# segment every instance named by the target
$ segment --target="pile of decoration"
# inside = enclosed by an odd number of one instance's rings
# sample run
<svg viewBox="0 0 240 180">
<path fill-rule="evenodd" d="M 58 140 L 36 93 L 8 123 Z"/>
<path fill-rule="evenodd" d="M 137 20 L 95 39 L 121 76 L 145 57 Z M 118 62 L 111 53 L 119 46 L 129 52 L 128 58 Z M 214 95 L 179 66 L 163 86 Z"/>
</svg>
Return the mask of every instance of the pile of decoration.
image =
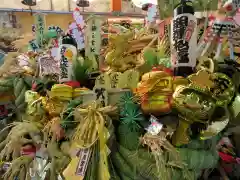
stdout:
<svg viewBox="0 0 240 180">
<path fill-rule="evenodd" d="M 1 98 L 6 96 L 13 106 L 11 113 L 5 118 L 1 133 L 0 155 L 1 161 L 1 174 L 3 179 L 8 180 L 58 179 L 75 180 L 81 179 L 88 180 L 160 180 L 194 180 L 200 177 L 207 178 L 209 170 L 217 167 L 222 151 L 218 143 L 232 121 L 236 121 L 240 112 L 239 91 L 240 79 L 239 64 L 235 57 L 239 54 L 235 50 L 237 44 L 235 24 L 231 19 L 206 19 L 213 22 L 208 24 L 199 38 L 197 34 L 198 28 L 191 3 L 182 1 L 176 8 L 177 13 L 173 17 L 170 37 L 166 28 L 168 24 L 156 34 L 148 28 L 154 24 L 153 18 L 148 17 L 148 25 L 140 30 L 128 29 L 119 26 L 119 34 L 108 34 L 108 46 L 101 51 L 101 27 L 103 20 L 99 17 L 91 16 L 84 22 L 79 10 L 75 10 L 73 16 L 75 21 L 70 25 L 66 34 L 57 25 L 46 28 L 44 14 L 35 14 L 35 38 L 23 47 L 16 53 L 9 53 L 5 56 L 4 63 L 0 68 L 0 88 Z M 236 11 L 234 3 L 226 2 L 220 12 L 232 14 Z M 151 11 L 155 6 L 148 6 Z M 234 7 L 230 11 L 228 6 Z"/>
</svg>

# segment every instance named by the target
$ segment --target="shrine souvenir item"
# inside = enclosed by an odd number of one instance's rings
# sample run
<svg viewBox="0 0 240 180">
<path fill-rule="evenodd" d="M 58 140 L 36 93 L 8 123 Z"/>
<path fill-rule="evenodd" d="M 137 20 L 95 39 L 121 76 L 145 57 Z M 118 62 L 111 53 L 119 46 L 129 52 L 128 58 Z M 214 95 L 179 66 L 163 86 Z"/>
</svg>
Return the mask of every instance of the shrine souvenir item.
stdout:
<svg viewBox="0 0 240 180">
<path fill-rule="evenodd" d="M 108 94 L 107 90 L 103 87 L 102 88 L 98 87 L 95 87 L 93 90 L 95 98 L 94 96 L 94 100 L 99 104 L 101 104 L 102 107 L 104 107 L 108 105 Z"/>
<path fill-rule="evenodd" d="M 41 13 L 38 13 L 34 15 L 35 19 L 36 33 L 35 32 L 36 38 L 36 40 L 39 46 L 42 47 L 44 42 L 44 33 L 46 26 L 46 24 L 45 15 Z"/>
<path fill-rule="evenodd" d="M 172 107 L 172 95 L 174 91 L 175 88 L 180 85 L 187 85 L 189 81 L 185 79 L 180 77 L 173 78 L 170 74 L 162 71 L 154 71 L 145 74 L 142 76 L 142 80 L 138 83 L 135 94 L 142 100 L 140 100 L 141 104 L 141 107 L 144 113 L 149 114 L 158 115 L 170 112 Z"/>
<path fill-rule="evenodd" d="M 121 75 L 117 85 L 117 88 L 128 88 L 132 89 L 136 88 L 140 78 L 140 73 L 138 71 L 134 70 L 128 70 L 121 74 Z"/>
<path fill-rule="evenodd" d="M 208 125 L 206 130 L 201 131 L 200 138 L 200 139 L 204 140 L 212 138 L 212 137 L 217 135 L 218 134 L 228 125 L 229 121 L 229 117 L 228 117 L 229 115 L 227 114 L 225 115 L 219 119 L 216 120 L 209 125 Z"/>
<path fill-rule="evenodd" d="M 67 34 L 67 35 L 62 37 L 60 44 L 61 44 L 59 47 L 57 59 L 60 61 L 60 76 L 59 80 L 60 82 L 64 82 L 71 81 L 72 79 L 72 63 L 75 58 L 76 58 L 77 54 L 77 46 L 76 42 L 71 36 Z"/>
<path fill-rule="evenodd" d="M 57 75 L 57 77 L 60 73 L 59 65 L 58 61 L 49 55 L 44 55 L 40 57 L 39 58 L 39 67 L 40 71 L 39 73 L 41 77 L 43 77 L 49 75 Z"/>
<path fill-rule="evenodd" d="M 118 84 L 122 76 L 122 73 L 118 72 L 113 72 L 109 73 L 109 75 L 111 83 L 111 88 L 118 88 Z"/>
<path fill-rule="evenodd" d="M 163 123 L 162 125 L 159 121 L 158 123 L 158 119 L 152 115 L 151 114 L 150 121 L 151 124 L 146 128 L 147 132 L 151 134 L 152 135 L 158 135 L 162 129 L 163 127 Z"/>
<path fill-rule="evenodd" d="M 27 113 L 31 115 L 34 115 L 32 114 L 36 113 L 37 109 L 36 103 L 33 102 L 37 101 L 40 97 L 40 95 L 36 92 L 29 90 L 25 92 L 25 101 L 28 105 L 27 108 Z"/>
<path fill-rule="evenodd" d="M 103 73 L 101 74 L 96 78 L 95 83 L 95 87 L 99 87 L 102 88 L 102 87 L 106 89 L 109 89 L 113 87 L 111 86 L 115 86 L 114 83 L 115 82 L 112 82 L 110 77 L 108 73 Z"/>
<path fill-rule="evenodd" d="M 74 156 L 69 164 L 69 166 L 65 169 L 63 173 L 66 180 L 83 180 L 88 166 L 89 160 L 91 156 L 92 150 L 89 148 L 85 149 L 80 149 Z"/>
<path fill-rule="evenodd" d="M 39 46 L 37 41 L 35 39 L 30 41 L 29 42 L 29 50 L 36 52 L 38 49 L 39 51 Z"/>
<path fill-rule="evenodd" d="M 50 38 L 56 38 L 63 33 L 63 30 L 58 26 L 50 26 L 49 25 L 48 30 L 47 36 Z"/>
<path fill-rule="evenodd" d="M 231 79 L 226 75 L 222 73 L 214 73 L 211 77 L 214 83 L 214 85 L 211 89 L 212 96 L 217 99 L 217 102 L 216 102 L 218 106 L 223 106 L 223 107 L 227 105 L 231 102 L 233 97 L 234 97 L 235 87 Z"/>
<path fill-rule="evenodd" d="M 212 59 L 205 56 L 203 56 L 198 59 L 198 63 L 196 67 L 196 68 L 198 71 L 201 70 L 205 70 L 212 73 L 214 72 L 214 63 Z"/>
<path fill-rule="evenodd" d="M 86 56 L 91 56 L 91 54 L 96 55 L 100 55 L 101 41 L 101 25 L 102 23 L 100 17 L 93 16 L 86 20 L 87 26 L 85 33 L 85 52 Z"/>
<path fill-rule="evenodd" d="M 74 22 L 70 24 L 69 27 L 69 31 L 72 36 L 76 41 L 78 46 L 78 49 L 83 49 L 85 47 L 84 42 L 84 37 L 83 30 L 80 29 L 75 22 Z"/>
<path fill-rule="evenodd" d="M 75 21 L 76 22 L 72 22 L 69 26 L 69 32 L 76 41 L 78 45 L 78 49 L 82 49 L 85 48 L 84 36 L 84 32 L 85 24 L 83 17 L 80 13 L 80 12 L 79 8 L 75 8 L 75 10 L 73 12 L 73 17 Z"/>
<path fill-rule="evenodd" d="M 206 71 L 199 71 L 199 72 L 190 76 L 189 79 L 191 83 L 189 86 L 178 86 L 173 95 L 174 104 L 179 113 L 178 115 L 180 119 L 178 127 L 174 135 L 172 140 L 174 145 L 179 146 L 189 143 L 190 138 L 188 134 L 188 127 L 195 122 L 199 122 L 204 124 L 208 123 L 215 109 L 216 104 L 216 100 L 212 97 L 211 98 L 210 89 L 214 87 L 214 83 L 211 79 L 210 74 Z"/>
<path fill-rule="evenodd" d="M 196 63 L 196 58 L 197 36 L 197 32 L 196 30 L 197 26 L 197 22 L 192 5 L 190 5 L 191 1 L 181 1 L 181 2 L 174 10 L 174 16 L 171 25 L 172 26 L 171 31 L 171 42 L 172 50 L 171 57 L 172 65 L 175 69 L 176 75 L 184 76 L 190 74 L 188 73 L 193 73 L 191 69 L 195 67 Z"/>
<path fill-rule="evenodd" d="M 64 101 L 65 100 L 71 100 L 73 96 L 73 88 L 71 86 L 63 84 L 57 84 L 53 85 L 50 92 L 49 93 L 50 97 L 57 97 L 59 99 Z"/>
</svg>

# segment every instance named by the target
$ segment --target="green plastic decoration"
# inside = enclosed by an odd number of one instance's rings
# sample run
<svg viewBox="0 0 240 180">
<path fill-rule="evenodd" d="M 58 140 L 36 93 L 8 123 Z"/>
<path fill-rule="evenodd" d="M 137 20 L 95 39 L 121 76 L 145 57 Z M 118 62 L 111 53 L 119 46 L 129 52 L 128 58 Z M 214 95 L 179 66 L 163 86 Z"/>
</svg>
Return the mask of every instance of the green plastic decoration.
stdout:
<svg viewBox="0 0 240 180">
<path fill-rule="evenodd" d="M 140 109 L 140 107 L 139 105 L 134 103 L 133 98 L 133 96 L 131 92 L 127 92 L 121 97 L 120 102 L 120 115 L 122 116 L 120 119 L 122 124 L 127 124 L 129 128 L 133 131 L 135 131 L 140 128 L 139 122 L 144 121 L 144 117 Z"/>
</svg>

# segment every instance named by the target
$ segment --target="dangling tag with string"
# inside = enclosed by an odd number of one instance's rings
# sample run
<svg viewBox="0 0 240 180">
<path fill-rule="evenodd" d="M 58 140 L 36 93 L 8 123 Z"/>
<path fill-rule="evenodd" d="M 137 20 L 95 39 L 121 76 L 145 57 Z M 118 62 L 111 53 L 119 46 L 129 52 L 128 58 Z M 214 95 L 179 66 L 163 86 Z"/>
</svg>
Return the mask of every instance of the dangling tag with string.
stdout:
<svg viewBox="0 0 240 180">
<path fill-rule="evenodd" d="M 91 154 L 91 149 L 89 148 L 87 149 L 80 149 L 80 151 L 78 153 L 79 160 L 78 165 L 76 171 L 76 175 L 84 177 L 87 169 L 88 164 Z"/>
<path fill-rule="evenodd" d="M 155 116 L 151 115 L 150 120 L 151 124 L 146 128 L 147 132 L 153 135 L 155 135 L 159 134 L 159 133 L 162 129 L 163 128 L 163 124 L 161 124 Z"/>
<path fill-rule="evenodd" d="M 39 46 L 36 40 L 35 39 L 30 41 L 29 42 L 29 50 L 31 50 L 35 52 L 39 50 Z"/>
</svg>

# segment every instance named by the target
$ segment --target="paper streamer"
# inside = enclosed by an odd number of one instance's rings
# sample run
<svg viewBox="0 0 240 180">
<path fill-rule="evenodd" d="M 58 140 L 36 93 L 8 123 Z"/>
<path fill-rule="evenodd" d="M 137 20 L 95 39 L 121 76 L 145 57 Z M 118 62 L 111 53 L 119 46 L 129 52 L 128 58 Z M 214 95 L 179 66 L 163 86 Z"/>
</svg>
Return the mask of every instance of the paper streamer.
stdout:
<svg viewBox="0 0 240 180">
<path fill-rule="evenodd" d="M 80 12 L 79 8 L 75 8 L 75 10 L 73 12 L 73 18 L 78 26 L 82 29 L 84 28 L 85 24 L 83 17 L 80 13 Z"/>
<path fill-rule="evenodd" d="M 39 13 L 38 13 L 34 15 L 35 24 L 36 28 L 36 38 L 37 42 L 40 47 L 43 46 L 44 35 L 45 27 L 46 27 L 45 14 Z"/>
<path fill-rule="evenodd" d="M 96 55 L 100 55 L 101 45 L 101 26 L 102 22 L 100 17 L 95 16 L 91 16 L 87 21 L 87 28 L 85 32 L 85 47 L 86 55 L 90 57 L 92 54 Z"/>
<path fill-rule="evenodd" d="M 69 27 L 69 31 L 72 36 L 76 41 L 78 46 L 78 49 L 83 49 L 85 47 L 84 40 L 84 35 L 83 31 L 79 30 L 78 26 L 76 22 L 74 22 L 70 24 Z"/>
</svg>

